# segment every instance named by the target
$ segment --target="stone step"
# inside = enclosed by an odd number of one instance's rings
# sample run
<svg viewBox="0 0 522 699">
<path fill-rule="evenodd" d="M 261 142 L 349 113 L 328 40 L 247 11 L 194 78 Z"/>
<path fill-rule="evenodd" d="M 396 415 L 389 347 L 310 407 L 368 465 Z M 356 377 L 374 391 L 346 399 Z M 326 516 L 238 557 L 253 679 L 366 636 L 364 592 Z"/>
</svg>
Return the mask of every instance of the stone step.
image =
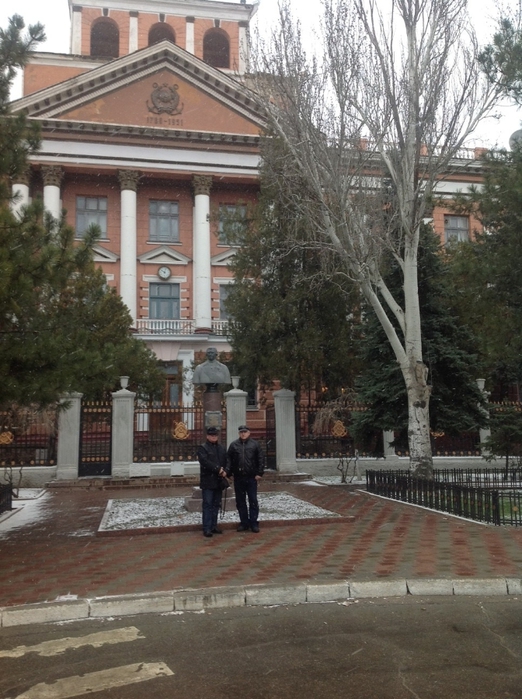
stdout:
<svg viewBox="0 0 522 699">
<path fill-rule="evenodd" d="M 94 489 L 104 490 L 119 489 L 143 489 L 166 488 L 195 485 L 199 484 L 199 475 L 189 476 L 151 477 L 120 478 L 104 477 L 81 478 L 66 480 L 56 480 L 46 483 L 47 488 Z M 262 482 L 280 483 L 291 482 L 298 482 L 309 480 L 311 476 L 305 473 L 283 473 L 273 470 L 266 470 Z"/>
</svg>

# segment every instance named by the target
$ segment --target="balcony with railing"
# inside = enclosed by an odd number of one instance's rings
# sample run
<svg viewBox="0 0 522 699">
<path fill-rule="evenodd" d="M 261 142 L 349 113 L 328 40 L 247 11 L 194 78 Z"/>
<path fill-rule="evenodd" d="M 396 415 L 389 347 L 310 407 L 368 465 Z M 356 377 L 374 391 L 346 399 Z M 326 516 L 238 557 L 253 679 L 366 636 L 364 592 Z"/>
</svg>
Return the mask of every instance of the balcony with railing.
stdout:
<svg viewBox="0 0 522 699">
<path fill-rule="evenodd" d="M 186 336 L 195 334 L 196 328 L 195 321 L 190 319 L 178 319 L 174 320 L 160 319 L 151 319 L 144 318 L 135 320 L 135 327 L 138 336 Z M 228 325 L 228 321 L 220 320 L 212 321 L 212 333 L 223 336 L 227 336 Z"/>
</svg>

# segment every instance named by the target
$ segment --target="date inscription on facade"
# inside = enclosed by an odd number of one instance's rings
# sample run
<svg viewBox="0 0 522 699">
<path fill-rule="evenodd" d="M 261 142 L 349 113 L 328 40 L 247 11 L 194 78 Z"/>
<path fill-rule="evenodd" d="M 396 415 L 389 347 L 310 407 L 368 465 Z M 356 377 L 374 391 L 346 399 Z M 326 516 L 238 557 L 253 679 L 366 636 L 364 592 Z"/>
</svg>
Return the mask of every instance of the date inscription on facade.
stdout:
<svg viewBox="0 0 522 699">
<path fill-rule="evenodd" d="M 165 117 L 152 117 L 148 116 L 146 120 L 148 124 L 156 126 L 170 126 L 183 127 L 183 119 L 179 118 Z"/>
</svg>

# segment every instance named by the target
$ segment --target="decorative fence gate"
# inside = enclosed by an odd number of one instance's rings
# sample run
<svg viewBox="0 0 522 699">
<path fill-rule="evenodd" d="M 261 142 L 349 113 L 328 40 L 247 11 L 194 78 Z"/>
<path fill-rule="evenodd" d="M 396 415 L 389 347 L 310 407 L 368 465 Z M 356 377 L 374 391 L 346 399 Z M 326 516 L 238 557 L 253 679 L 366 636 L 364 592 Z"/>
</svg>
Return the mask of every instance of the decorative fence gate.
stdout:
<svg viewBox="0 0 522 699">
<path fill-rule="evenodd" d="M 81 406 L 80 429 L 79 470 L 79 477 L 106 476 L 111 475 L 112 424 L 112 400 L 91 402 L 83 401 Z"/>
<path fill-rule="evenodd" d="M 134 463 L 143 463 L 186 461 L 196 460 L 197 447 L 205 441 L 204 416 L 203 406 L 199 404 L 190 407 L 173 405 L 155 402 L 145 404 L 141 401 L 137 401 L 135 408 L 134 443 Z M 226 434 L 226 411 L 223 406 L 222 411 L 223 419 L 222 434 Z"/>
</svg>

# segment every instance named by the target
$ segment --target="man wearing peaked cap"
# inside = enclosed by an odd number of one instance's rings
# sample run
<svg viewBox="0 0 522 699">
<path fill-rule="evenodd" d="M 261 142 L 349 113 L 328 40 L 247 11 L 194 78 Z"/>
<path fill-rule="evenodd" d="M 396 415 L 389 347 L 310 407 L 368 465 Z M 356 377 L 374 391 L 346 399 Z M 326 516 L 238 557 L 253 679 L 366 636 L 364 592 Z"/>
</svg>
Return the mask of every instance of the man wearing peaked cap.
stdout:
<svg viewBox="0 0 522 699">
<path fill-rule="evenodd" d="M 218 529 L 217 525 L 219 510 L 221 506 L 222 492 L 221 484 L 222 478 L 226 476 L 226 450 L 218 443 L 219 433 L 217 427 L 209 427 L 206 431 L 207 435 L 206 442 L 199 447 L 197 454 L 200 465 L 200 487 L 202 491 L 202 509 L 203 531 L 204 536 L 209 538 L 216 534 L 221 534 L 222 530 Z"/>
<path fill-rule="evenodd" d="M 264 471 L 264 455 L 256 440 L 251 438 L 249 429 L 245 424 L 238 427 L 239 438 L 231 443 L 227 452 L 227 474 L 233 475 L 236 504 L 240 520 L 240 524 L 237 531 L 246 531 L 250 530 L 255 533 L 259 533 L 259 507 L 257 495 L 258 481 L 262 478 Z"/>
</svg>

